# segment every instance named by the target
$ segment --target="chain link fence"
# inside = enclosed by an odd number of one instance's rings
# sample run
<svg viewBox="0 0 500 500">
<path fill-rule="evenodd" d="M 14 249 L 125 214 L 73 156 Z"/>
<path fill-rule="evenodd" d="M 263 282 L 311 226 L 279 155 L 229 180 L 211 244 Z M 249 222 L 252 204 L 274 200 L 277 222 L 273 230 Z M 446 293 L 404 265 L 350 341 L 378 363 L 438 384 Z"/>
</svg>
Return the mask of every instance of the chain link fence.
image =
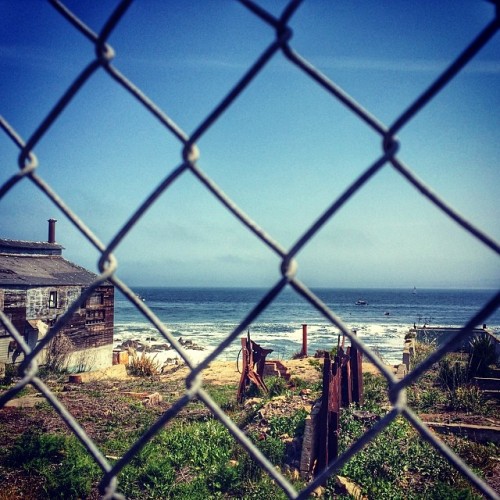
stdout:
<svg viewBox="0 0 500 500">
<path fill-rule="evenodd" d="M 294 50 L 289 22 L 302 2 L 293 0 L 286 5 L 280 17 L 275 17 L 251 0 L 239 0 L 249 13 L 256 16 L 276 34 L 275 38 L 216 107 L 208 114 L 191 135 L 187 134 L 151 99 L 113 65 L 115 53 L 108 40 L 113 31 L 122 20 L 132 0 L 123 0 L 108 19 L 100 33 L 95 33 L 61 2 L 52 0 L 51 4 L 62 16 L 61 21 L 69 23 L 95 46 L 95 59 L 83 69 L 31 136 L 23 139 L 11 124 L 12 118 L 0 117 L 1 129 L 19 149 L 18 168 L 0 188 L 0 199 L 23 183 L 31 182 L 50 200 L 100 253 L 98 278 L 56 323 L 35 349 L 31 350 L 4 313 L 0 311 L 0 321 L 26 354 L 21 367 L 23 380 L 0 396 L 0 408 L 29 383 L 43 395 L 85 447 L 102 471 L 101 492 L 105 498 L 121 498 L 117 477 L 122 469 L 157 432 L 194 398 L 201 400 L 234 437 L 274 480 L 289 498 L 306 498 L 321 484 L 400 415 L 407 419 L 422 436 L 475 486 L 484 496 L 498 498 L 497 494 L 462 461 L 451 449 L 438 439 L 407 405 L 405 389 L 452 349 L 454 344 L 467 336 L 476 325 L 483 323 L 500 305 L 500 293 L 496 294 L 474 317 L 402 380 L 398 381 L 381 360 L 303 283 L 296 278 L 296 257 L 326 223 L 382 169 L 392 167 L 432 205 L 458 224 L 464 231 L 494 252 L 500 254 L 499 244 L 464 217 L 417 177 L 410 167 L 404 164 L 397 155 L 400 144 L 396 134 L 414 118 L 476 55 L 499 30 L 499 17 L 493 17 L 480 33 L 408 108 L 403 110 L 391 126 L 386 126 L 361 106 L 343 90 Z M 331 463 L 325 471 L 299 493 L 275 468 L 218 406 L 203 388 L 203 370 L 214 360 L 269 306 L 285 287 L 290 287 L 354 343 L 387 379 L 392 409 L 347 451 Z M 285 249 L 242 211 L 198 165 L 197 143 L 275 56 L 281 52 L 296 71 L 305 73 L 333 99 L 338 100 L 378 136 L 383 146 L 383 153 L 333 201 L 289 250 Z M 179 343 L 162 323 L 125 283 L 115 276 L 117 263 L 113 253 L 142 216 L 172 185 L 175 180 L 189 172 L 238 220 L 281 260 L 281 278 L 232 332 L 203 362 L 195 366 Z M 57 333 L 61 327 L 100 284 L 108 280 L 112 282 L 178 352 L 190 369 L 184 393 L 115 464 L 111 465 L 76 420 L 38 376 L 37 355 Z M 116 234 L 108 245 L 104 245 L 81 219 L 37 172 L 36 147 L 75 96 L 98 73 L 104 73 L 129 93 L 178 140 L 183 160 L 151 193 Z"/>
</svg>

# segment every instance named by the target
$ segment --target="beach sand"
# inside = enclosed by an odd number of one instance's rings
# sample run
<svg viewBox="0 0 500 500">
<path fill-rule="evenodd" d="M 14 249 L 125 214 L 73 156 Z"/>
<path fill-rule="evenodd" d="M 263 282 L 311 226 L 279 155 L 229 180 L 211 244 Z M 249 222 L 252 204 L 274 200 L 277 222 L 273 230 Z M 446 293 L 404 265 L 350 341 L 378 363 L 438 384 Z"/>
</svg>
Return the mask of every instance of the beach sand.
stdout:
<svg viewBox="0 0 500 500">
<path fill-rule="evenodd" d="M 203 383 L 218 385 L 235 384 L 239 383 L 241 375 L 236 365 L 236 361 L 213 361 L 201 373 Z M 319 359 L 310 357 L 306 358 L 289 360 L 279 360 L 287 369 L 291 377 L 301 379 L 307 382 L 314 382 L 322 379 L 322 371 L 318 367 Z M 173 366 L 166 369 L 162 377 L 173 381 L 182 380 L 188 376 L 189 370 L 187 366 Z M 375 374 L 379 373 L 378 369 L 370 362 L 363 362 L 363 372 Z M 241 362 L 239 368 L 241 371 Z M 267 361 L 274 361 L 270 359 Z"/>
</svg>

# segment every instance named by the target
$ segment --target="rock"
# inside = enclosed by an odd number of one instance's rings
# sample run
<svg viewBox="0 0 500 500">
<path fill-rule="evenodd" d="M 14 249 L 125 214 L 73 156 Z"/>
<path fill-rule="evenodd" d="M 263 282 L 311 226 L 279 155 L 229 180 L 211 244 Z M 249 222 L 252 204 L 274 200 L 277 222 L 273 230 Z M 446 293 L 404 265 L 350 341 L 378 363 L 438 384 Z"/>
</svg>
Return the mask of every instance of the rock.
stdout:
<svg viewBox="0 0 500 500">
<path fill-rule="evenodd" d="M 76 386 L 72 385 L 64 385 L 62 391 L 65 392 L 70 392 L 78 390 L 78 388 Z"/>
<path fill-rule="evenodd" d="M 256 405 L 258 405 L 262 403 L 263 399 L 261 398 L 254 397 L 254 398 L 247 399 L 244 404 L 245 407 Z"/>
<path fill-rule="evenodd" d="M 353 412 L 353 416 L 355 419 L 365 423 L 376 422 L 374 421 L 380 420 L 380 417 L 374 413 L 366 411 L 357 410 Z"/>
<path fill-rule="evenodd" d="M 155 393 L 150 394 L 145 398 L 142 401 L 145 406 L 155 406 L 159 405 L 162 401 L 162 396 L 157 392 L 153 392 Z"/>
<path fill-rule="evenodd" d="M 148 393 L 144 392 L 138 392 L 126 391 L 121 393 L 124 395 L 130 397 L 134 399 L 138 399 L 142 400 L 146 398 L 148 395 Z"/>
<path fill-rule="evenodd" d="M 319 486 L 312 492 L 312 496 L 316 498 L 321 498 L 324 494 L 325 492 L 325 488 L 321 486 Z"/>
<path fill-rule="evenodd" d="M 275 403 L 285 402 L 287 400 L 287 396 L 281 395 L 273 398 L 272 402 Z"/>
<path fill-rule="evenodd" d="M 172 347 L 168 344 L 164 343 L 165 344 L 154 344 L 150 347 L 154 350 L 164 351 L 165 350 L 170 350 L 171 348 Z"/>
<path fill-rule="evenodd" d="M 365 500 L 369 497 L 363 496 L 361 488 L 357 484 L 345 477 L 340 476 L 336 476 L 336 483 L 340 488 L 343 492 L 349 495 L 357 500 Z"/>
</svg>

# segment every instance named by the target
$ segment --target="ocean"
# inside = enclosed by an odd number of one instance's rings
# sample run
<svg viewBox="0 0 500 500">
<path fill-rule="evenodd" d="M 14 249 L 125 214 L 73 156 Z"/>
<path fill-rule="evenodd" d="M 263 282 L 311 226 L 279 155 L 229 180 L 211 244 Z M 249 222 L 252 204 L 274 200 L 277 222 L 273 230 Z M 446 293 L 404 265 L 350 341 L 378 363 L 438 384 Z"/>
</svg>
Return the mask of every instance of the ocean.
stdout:
<svg viewBox="0 0 500 500">
<path fill-rule="evenodd" d="M 404 336 L 413 325 L 450 326 L 462 326 L 495 294 L 494 290 L 376 289 L 313 289 L 314 293 L 343 321 L 350 330 L 355 330 L 364 343 L 376 350 L 385 362 L 392 364 L 401 362 Z M 204 357 L 232 332 L 267 292 L 267 289 L 251 288 L 180 288 L 134 287 L 134 291 L 155 314 L 176 339 L 190 340 L 205 348 Z M 302 325 L 307 323 L 308 339 L 308 354 L 313 355 L 319 349 L 329 350 L 337 344 L 339 331 L 305 300 L 291 289 L 287 288 L 279 296 L 257 319 L 249 328 L 251 338 L 263 347 L 275 350 L 269 358 L 287 360 L 302 349 Z M 162 336 L 129 301 L 117 292 L 115 299 L 115 345 L 127 339 L 133 339 L 152 344 L 165 342 Z M 238 338 L 217 358 L 223 360 L 236 360 L 242 343 Z M 487 328 L 498 336 L 500 332 L 500 309 L 486 320 Z M 365 301 L 366 305 L 357 305 L 357 301 Z"/>
</svg>

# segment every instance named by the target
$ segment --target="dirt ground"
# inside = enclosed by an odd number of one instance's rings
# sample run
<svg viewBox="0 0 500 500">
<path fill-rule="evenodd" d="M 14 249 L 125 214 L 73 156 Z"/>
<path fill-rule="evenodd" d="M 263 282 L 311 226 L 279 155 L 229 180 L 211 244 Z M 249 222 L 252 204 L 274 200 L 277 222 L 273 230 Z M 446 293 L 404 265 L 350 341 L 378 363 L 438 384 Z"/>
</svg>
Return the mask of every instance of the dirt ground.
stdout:
<svg viewBox="0 0 500 500">
<path fill-rule="evenodd" d="M 213 361 L 201 374 L 203 382 L 216 385 L 237 384 L 241 376 L 240 372 L 241 366 L 237 366 L 235 361 Z M 301 358 L 303 359 L 285 360 L 279 361 L 287 367 L 288 372 L 292 378 L 296 377 L 308 382 L 313 382 L 321 379 L 321 372 L 317 369 L 317 364 L 320 360 L 313 358 Z M 174 366 L 161 377 L 174 381 L 179 381 L 184 379 L 189 373 L 189 369 L 185 366 L 181 368 Z M 367 372 L 375 374 L 380 372 L 372 363 L 363 362 L 363 372 Z"/>
<path fill-rule="evenodd" d="M 128 376 L 125 365 L 117 365 L 103 371 L 79 374 L 82 384 L 70 383 L 67 376 L 64 380 L 55 380 L 49 384 L 53 392 L 91 437 L 98 442 L 105 441 L 115 429 L 131 433 L 144 422 L 137 422 L 137 412 L 130 398 L 160 391 L 163 400 L 149 408 L 153 420 L 160 416 L 185 390 L 185 378 L 190 374 L 187 366 L 173 365 L 155 381 Z M 9 447 L 20 434 L 34 425 L 44 432 L 68 432 L 67 427 L 58 415 L 45 403 L 43 408 L 39 406 L 45 400 L 32 389 L 27 394 L 9 401 L 0 412 L 0 447 Z M 202 384 L 206 386 L 223 385 L 234 386 L 235 395 L 241 375 L 235 361 L 214 361 L 201 372 Z M 313 358 L 280 361 L 286 366 L 290 377 L 313 383 L 322 379 L 321 360 Z M 303 407 L 310 408 L 317 394 L 306 393 L 286 401 L 282 397 L 277 404 L 267 406 L 261 410 L 263 419 L 278 415 L 286 416 Z M 498 415 L 483 416 L 444 412 L 443 414 L 421 415 L 423 421 L 462 423 L 481 425 L 500 425 Z M 210 410 L 203 405 L 194 403 L 181 410 L 179 417 L 194 419 L 209 417 Z M 4 498 L 22 498 L 13 493 L 23 490 L 23 478 L 11 476 L 10 496 L 0 496 L 0 500 Z M 500 470 L 490 471 L 488 482 L 495 488 L 500 487 Z M 363 373 L 378 374 L 377 368 L 370 363 L 363 362 Z M 7 472 L 0 467 L 0 477 Z M 111 455 L 117 454 L 111 449 Z"/>
</svg>

